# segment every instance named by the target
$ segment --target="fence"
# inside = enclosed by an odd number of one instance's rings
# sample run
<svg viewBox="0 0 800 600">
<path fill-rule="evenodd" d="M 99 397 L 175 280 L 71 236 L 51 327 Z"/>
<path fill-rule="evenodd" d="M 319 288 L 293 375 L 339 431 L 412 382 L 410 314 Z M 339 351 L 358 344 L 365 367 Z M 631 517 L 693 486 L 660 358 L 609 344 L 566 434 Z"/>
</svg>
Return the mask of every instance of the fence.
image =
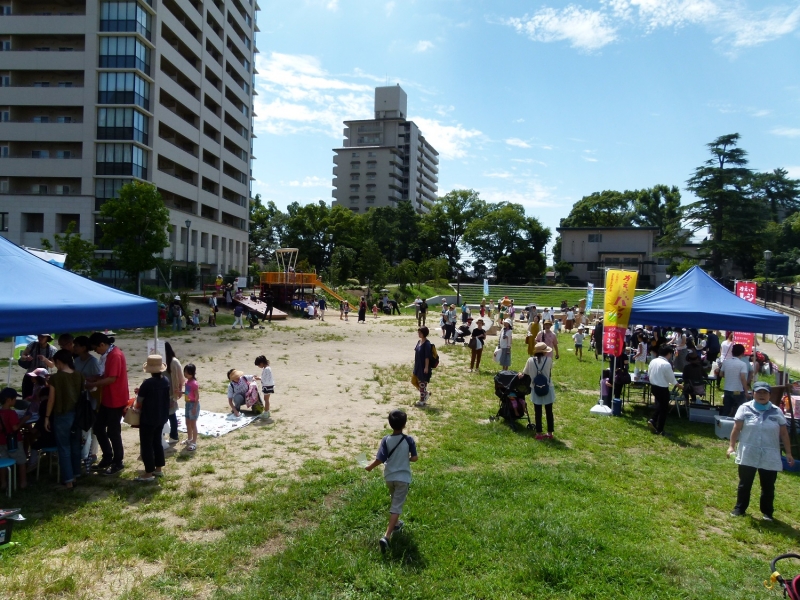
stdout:
<svg viewBox="0 0 800 600">
<path fill-rule="evenodd" d="M 771 303 L 780 304 L 791 308 L 795 308 L 794 304 L 798 304 L 797 308 L 800 309 L 800 289 L 792 286 L 778 283 L 768 283 L 759 283 L 757 287 L 757 299 L 764 305 Z"/>
</svg>

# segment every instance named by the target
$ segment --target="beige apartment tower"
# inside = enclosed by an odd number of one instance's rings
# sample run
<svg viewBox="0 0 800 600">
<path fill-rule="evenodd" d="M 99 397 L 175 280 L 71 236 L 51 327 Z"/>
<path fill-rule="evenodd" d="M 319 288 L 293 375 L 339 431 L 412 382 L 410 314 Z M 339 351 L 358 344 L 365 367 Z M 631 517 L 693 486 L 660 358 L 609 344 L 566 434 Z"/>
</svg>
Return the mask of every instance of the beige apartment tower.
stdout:
<svg viewBox="0 0 800 600">
<path fill-rule="evenodd" d="M 101 244 L 97 210 L 129 180 L 149 181 L 157 186 L 168 208 L 173 231 L 164 257 L 181 264 L 194 262 L 205 275 L 248 270 L 248 209 L 251 177 L 255 32 L 256 0 L 0 0 L 0 234 L 20 245 L 40 247 L 42 239 L 64 231 L 72 221 L 84 238 Z"/>
<path fill-rule="evenodd" d="M 418 213 L 428 212 L 428 205 L 436 200 L 438 188 L 438 153 L 425 139 L 414 122 L 407 120 L 407 95 L 399 85 L 375 88 L 375 119 L 369 120 L 345 121 L 343 148 L 334 149 L 333 204 L 343 206 L 355 212 L 365 212 L 376 207 L 395 207 L 399 201 L 409 201 Z"/>
</svg>

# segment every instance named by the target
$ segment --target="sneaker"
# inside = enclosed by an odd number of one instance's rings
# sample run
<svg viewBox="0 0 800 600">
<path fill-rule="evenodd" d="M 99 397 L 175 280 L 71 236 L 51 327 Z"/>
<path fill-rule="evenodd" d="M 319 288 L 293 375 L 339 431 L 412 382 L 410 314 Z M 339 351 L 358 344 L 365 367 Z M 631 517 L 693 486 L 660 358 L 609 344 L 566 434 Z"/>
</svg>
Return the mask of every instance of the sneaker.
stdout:
<svg viewBox="0 0 800 600">
<path fill-rule="evenodd" d="M 731 517 L 738 517 L 745 516 L 745 512 L 735 508 L 730 514 Z"/>
<path fill-rule="evenodd" d="M 773 522 L 774 520 L 772 516 L 764 514 L 763 516 L 762 514 L 762 520 L 766 522 Z"/>
<path fill-rule="evenodd" d="M 657 434 L 658 434 L 654 421 L 652 419 L 647 421 L 647 424 L 652 433 Z"/>
<path fill-rule="evenodd" d="M 547 439 L 547 435 L 542 433 L 540 433 L 535 436 L 536 441 L 537 440 L 545 440 Z"/>
<path fill-rule="evenodd" d="M 398 520 L 398 521 L 394 528 L 394 531 L 399 531 L 403 529 L 404 525 L 404 521 L 400 520 Z"/>
<path fill-rule="evenodd" d="M 168 441 L 169 444 L 172 445 L 178 444 L 179 440 L 179 438 L 172 438 L 170 437 Z"/>
<path fill-rule="evenodd" d="M 389 541 L 385 536 L 380 538 L 379 543 L 380 549 L 382 553 L 384 553 L 388 550 L 389 546 Z"/>
<path fill-rule="evenodd" d="M 117 474 L 124 469 L 124 465 L 122 463 L 118 463 L 110 466 L 105 470 L 101 473 L 106 476 L 112 476 Z"/>
<path fill-rule="evenodd" d="M 545 435 L 546 439 L 551 440 L 553 439 L 553 435 L 552 433 L 548 433 Z"/>
<path fill-rule="evenodd" d="M 427 406 L 427 402 L 423 401 L 419 401 L 415 403 L 415 406 L 420 408 L 424 408 Z"/>
<path fill-rule="evenodd" d="M 104 462 L 102 461 L 93 465 L 92 464 L 91 470 L 94 472 L 101 472 L 101 473 L 105 471 L 111 466 L 111 462 Z"/>
</svg>

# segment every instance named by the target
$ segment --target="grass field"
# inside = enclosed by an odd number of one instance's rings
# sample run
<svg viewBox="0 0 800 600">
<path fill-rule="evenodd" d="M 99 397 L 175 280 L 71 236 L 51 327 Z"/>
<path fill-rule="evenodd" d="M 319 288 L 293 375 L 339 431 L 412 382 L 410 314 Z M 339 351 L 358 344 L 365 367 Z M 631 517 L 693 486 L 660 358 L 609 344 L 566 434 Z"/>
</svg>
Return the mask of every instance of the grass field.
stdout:
<svg viewBox="0 0 800 600">
<path fill-rule="evenodd" d="M 566 300 L 568 304 L 575 305 L 582 299 L 586 298 L 587 288 L 569 288 L 538 286 L 491 286 L 489 296 L 483 295 L 483 286 L 474 284 L 461 284 L 460 293 L 463 300 L 470 304 L 478 305 L 483 297 L 492 298 L 495 304 L 505 296 L 515 300 L 515 305 L 523 307 L 531 303 L 535 303 L 540 310 L 545 307 L 560 307 L 562 300 Z M 592 308 L 601 309 L 604 301 L 604 288 L 595 288 Z M 647 293 L 651 290 L 636 290 L 635 295 L 639 296 Z M 456 291 L 456 284 L 451 284 L 452 289 Z"/>
<path fill-rule="evenodd" d="M 754 517 L 730 518 L 737 483 L 734 463 L 723 458 L 727 442 L 716 438 L 712 426 L 669 417 L 670 438 L 653 437 L 646 428 L 647 409 L 628 405 L 621 419 L 591 417 L 588 410 L 595 401 L 599 366 L 592 357 L 579 364 L 562 336 L 562 357 L 554 366 L 556 440 L 536 442 L 528 430 L 517 431 L 487 419 L 496 411 L 490 346 L 480 375 L 466 373 L 466 348 L 441 348 L 452 364 L 435 372 L 423 429 L 411 429 L 420 453 L 404 517 L 406 529 L 394 536 L 389 553 L 381 555 L 376 544 L 387 520 L 388 498 L 380 473 L 365 474 L 348 456 L 332 463 L 309 457 L 295 478 L 277 479 L 274 474 L 255 468 L 242 481 L 231 479 L 213 443 L 205 444 L 192 473 L 216 476 L 225 486 L 181 485 L 169 475 L 156 486 L 138 486 L 126 480 L 93 482 L 65 496 L 38 485 L 12 500 L 29 520 L 13 534 L 20 547 L 1 554 L 0 580 L 7 595 L 15 598 L 114 597 L 101 594 L 110 577 L 135 577 L 135 586 L 121 598 L 454 599 L 590 598 L 595 599 L 743 599 L 780 597 L 760 584 L 769 574 L 768 560 L 800 546 L 798 475 L 782 474 L 777 481 L 776 522 L 768 524 Z M 410 412 L 414 398 L 406 367 L 374 370 L 372 381 Z M 520 339 L 514 344 L 512 369 L 521 369 L 527 357 Z M 172 530 L 176 520 L 181 523 L 179 536 Z"/>
</svg>

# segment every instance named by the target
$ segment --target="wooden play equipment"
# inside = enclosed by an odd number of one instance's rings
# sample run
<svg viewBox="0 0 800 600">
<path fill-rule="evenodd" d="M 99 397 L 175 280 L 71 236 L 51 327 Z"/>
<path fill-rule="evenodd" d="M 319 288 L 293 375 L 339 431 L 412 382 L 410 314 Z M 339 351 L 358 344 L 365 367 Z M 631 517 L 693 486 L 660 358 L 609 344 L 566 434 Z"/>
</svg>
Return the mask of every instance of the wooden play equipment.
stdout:
<svg viewBox="0 0 800 600">
<path fill-rule="evenodd" d="M 301 309 L 306 297 L 313 297 L 318 287 L 339 302 L 347 302 L 344 298 L 322 282 L 315 271 L 306 273 L 296 271 L 296 267 L 299 249 L 295 248 L 281 248 L 275 251 L 275 257 L 279 267 L 279 271 L 264 272 L 260 273 L 260 298 L 262 302 L 271 294 L 275 306 L 288 306 L 297 304 Z"/>
</svg>

